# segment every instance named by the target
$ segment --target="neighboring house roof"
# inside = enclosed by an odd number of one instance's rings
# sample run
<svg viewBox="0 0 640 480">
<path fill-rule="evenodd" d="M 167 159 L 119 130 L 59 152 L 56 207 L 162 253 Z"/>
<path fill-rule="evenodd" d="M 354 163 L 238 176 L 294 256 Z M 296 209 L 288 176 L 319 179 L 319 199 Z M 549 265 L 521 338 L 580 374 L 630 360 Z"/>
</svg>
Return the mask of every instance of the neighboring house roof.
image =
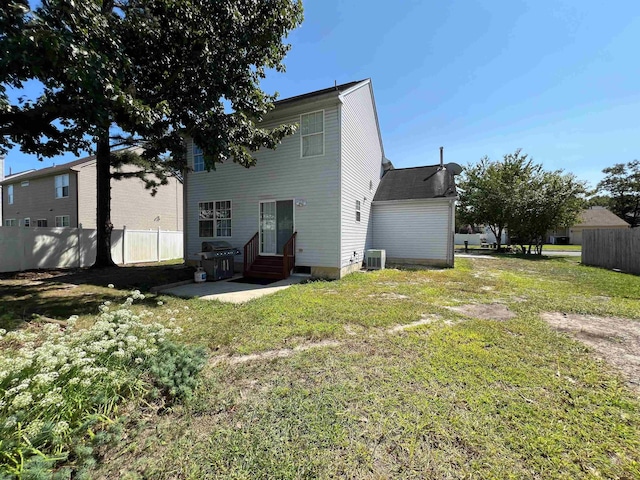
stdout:
<svg viewBox="0 0 640 480">
<path fill-rule="evenodd" d="M 5 180 L 0 183 L 2 185 L 13 183 L 16 177 L 19 175 L 21 181 L 47 176 L 56 174 L 60 174 L 73 169 L 75 167 L 95 160 L 95 156 L 89 156 L 62 164 L 37 170 L 32 170 L 23 174 L 16 174 L 5 178 Z"/>
<path fill-rule="evenodd" d="M 628 223 L 604 207 L 592 207 L 581 212 L 580 216 L 580 220 L 573 228 L 604 227 L 629 227 Z"/>
<path fill-rule="evenodd" d="M 14 173 L 13 173 L 4 177 L 0 182 L 11 179 L 12 180 L 16 178 L 27 174 L 35 171 L 35 169 L 31 169 L 20 172 Z"/>
<path fill-rule="evenodd" d="M 328 88 L 307 93 L 287 98 L 274 102 L 274 106 L 280 106 L 286 104 L 291 103 L 324 95 L 333 93 L 335 92 L 337 96 L 352 87 L 366 80 L 364 80 L 354 81 Z"/>
<path fill-rule="evenodd" d="M 393 169 L 386 172 L 381 180 L 373 200 L 378 201 L 383 201 L 456 197 L 457 193 L 453 174 L 448 170 L 437 165 L 408 168 Z"/>
</svg>

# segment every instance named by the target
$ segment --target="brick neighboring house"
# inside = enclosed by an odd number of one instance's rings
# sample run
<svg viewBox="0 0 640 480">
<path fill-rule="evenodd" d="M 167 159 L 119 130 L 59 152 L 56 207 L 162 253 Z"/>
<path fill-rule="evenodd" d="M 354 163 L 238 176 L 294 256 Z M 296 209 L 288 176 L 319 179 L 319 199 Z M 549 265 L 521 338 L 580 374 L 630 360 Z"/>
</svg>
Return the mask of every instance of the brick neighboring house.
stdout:
<svg viewBox="0 0 640 480">
<path fill-rule="evenodd" d="M 81 227 L 89 229 L 96 229 L 96 161 L 94 155 L 70 162 L 42 169 L 7 176 L 0 184 L 2 188 L 2 226 L 47 227 Z M 171 176 L 168 184 L 159 187 L 156 195 L 152 196 L 139 178 L 131 178 L 111 181 L 111 220 L 115 228 L 125 227 L 138 230 L 159 229 L 173 231 L 183 231 L 183 199 L 182 182 Z"/>
</svg>

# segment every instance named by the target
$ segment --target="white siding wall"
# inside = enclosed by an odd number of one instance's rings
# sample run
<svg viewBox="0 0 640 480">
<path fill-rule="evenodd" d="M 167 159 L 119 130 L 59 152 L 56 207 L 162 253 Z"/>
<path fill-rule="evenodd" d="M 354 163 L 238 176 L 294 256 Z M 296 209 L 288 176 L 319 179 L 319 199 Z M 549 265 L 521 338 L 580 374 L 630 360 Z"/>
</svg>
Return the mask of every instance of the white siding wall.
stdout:
<svg viewBox="0 0 640 480">
<path fill-rule="evenodd" d="M 361 263 L 364 257 L 364 250 L 372 247 L 373 226 L 371 212 L 371 204 L 379 183 L 383 154 L 377 124 L 371 84 L 368 83 L 344 96 L 341 112 L 341 133 L 342 141 L 341 166 L 341 268 L 354 263 Z M 361 221 L 356 223 L 355 214 L 356 199 L 361 202 Z"/>
<path fill-rule="evenodd" d="M 453 226 L 451 200 L 436 201 L 430 200 L 413 200 L 399 202 L 374 204 L 374 224 L 373 248 L 380 249 L 385 249 L 387 258 L 416 259 L 442 261 L 443 263 L 451 259 L 452 252 L 449 252 L 449 238 L 453 238 Z"/>
<path fill-rule="evenodd" d="M 301 158 L 300 135 L 299 131 L 283 140 L 276 150 L 263 149 L 255 154 L 258 163 L 248 170 L 230 161 L 217 166 L 215 171 L 188 173 L 186 185 L 186 260 L 193 259 L 193 254 L 201 250 L 201 243 L 212 238 L 200 238 L 198 227 L 198 202 L 232 200 L 232 238 L 221 238 L 242 251 L 244 246 L 258 230 L 259 200 L 305 199 L 306 206 L 294 206 L 295 228 L 298 233 L 296 245 L 296 265 L 303 266 L 338 267 L 339 223 L 338 217 L 339 155 L 338 99 L 321 102 L 317 102 L 295 107 L 282 107 L 285 116 L 278 116 L 278 124 L 300 122 L 300 114 L 324 109 L 325 135 L 325 155 L 311 158 Z M 188 141 L 188 162 L 192 165 L 192 143 Z M 237 263 L 243 260 L 241 256 L 236 258 Z"/>
</svg>

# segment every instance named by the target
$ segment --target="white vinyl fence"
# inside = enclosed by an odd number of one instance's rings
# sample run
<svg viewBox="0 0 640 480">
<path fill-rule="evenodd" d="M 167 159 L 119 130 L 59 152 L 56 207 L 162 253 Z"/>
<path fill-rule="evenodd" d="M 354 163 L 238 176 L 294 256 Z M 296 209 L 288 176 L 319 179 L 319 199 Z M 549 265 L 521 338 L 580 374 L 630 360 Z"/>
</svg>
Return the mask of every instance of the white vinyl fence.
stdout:
<svg viewBox="0 0 640 480">
<path fill-rule="evenodd" d="M 94 263 L 96 254 L 96 230 L 79 228 L 11 227 L 0 227 L 0 272 L 9 272 L 36 269 L 67 268 L 87 267 Z M 120 264 L 161 261 L 183 257 L 183 232 L 177 231 L 146 230 L 130 230 L 125 227 L 121 229 L 114 229 L 111 238 L 112 243 L 111 252 L 114 262 Z"/>
</svg>

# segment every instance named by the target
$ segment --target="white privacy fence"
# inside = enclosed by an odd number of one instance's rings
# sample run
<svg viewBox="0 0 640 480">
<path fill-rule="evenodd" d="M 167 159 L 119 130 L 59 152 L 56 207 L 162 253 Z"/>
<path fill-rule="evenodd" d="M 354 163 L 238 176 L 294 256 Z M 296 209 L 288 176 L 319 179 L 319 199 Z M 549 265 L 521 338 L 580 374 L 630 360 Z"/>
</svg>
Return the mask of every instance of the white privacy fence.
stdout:
<svg viewBox="0 0 640 480">
<path fill-rule="evenodd" d="M 0 272 L 8 272 L 35 269 L 88 267 L 94 263 L 96 255 L 96 230 L 79 228 L 11 227 L 0 227 Z M 177 231 L 145 230 L 130 230 L 126 228 L 114 229 L 111 236 L 112 245 L 111 252 L 114 262 L 119 264 L 160 261 L 181 258 L 183 254 L 183 232 Z"/>
</svg>

